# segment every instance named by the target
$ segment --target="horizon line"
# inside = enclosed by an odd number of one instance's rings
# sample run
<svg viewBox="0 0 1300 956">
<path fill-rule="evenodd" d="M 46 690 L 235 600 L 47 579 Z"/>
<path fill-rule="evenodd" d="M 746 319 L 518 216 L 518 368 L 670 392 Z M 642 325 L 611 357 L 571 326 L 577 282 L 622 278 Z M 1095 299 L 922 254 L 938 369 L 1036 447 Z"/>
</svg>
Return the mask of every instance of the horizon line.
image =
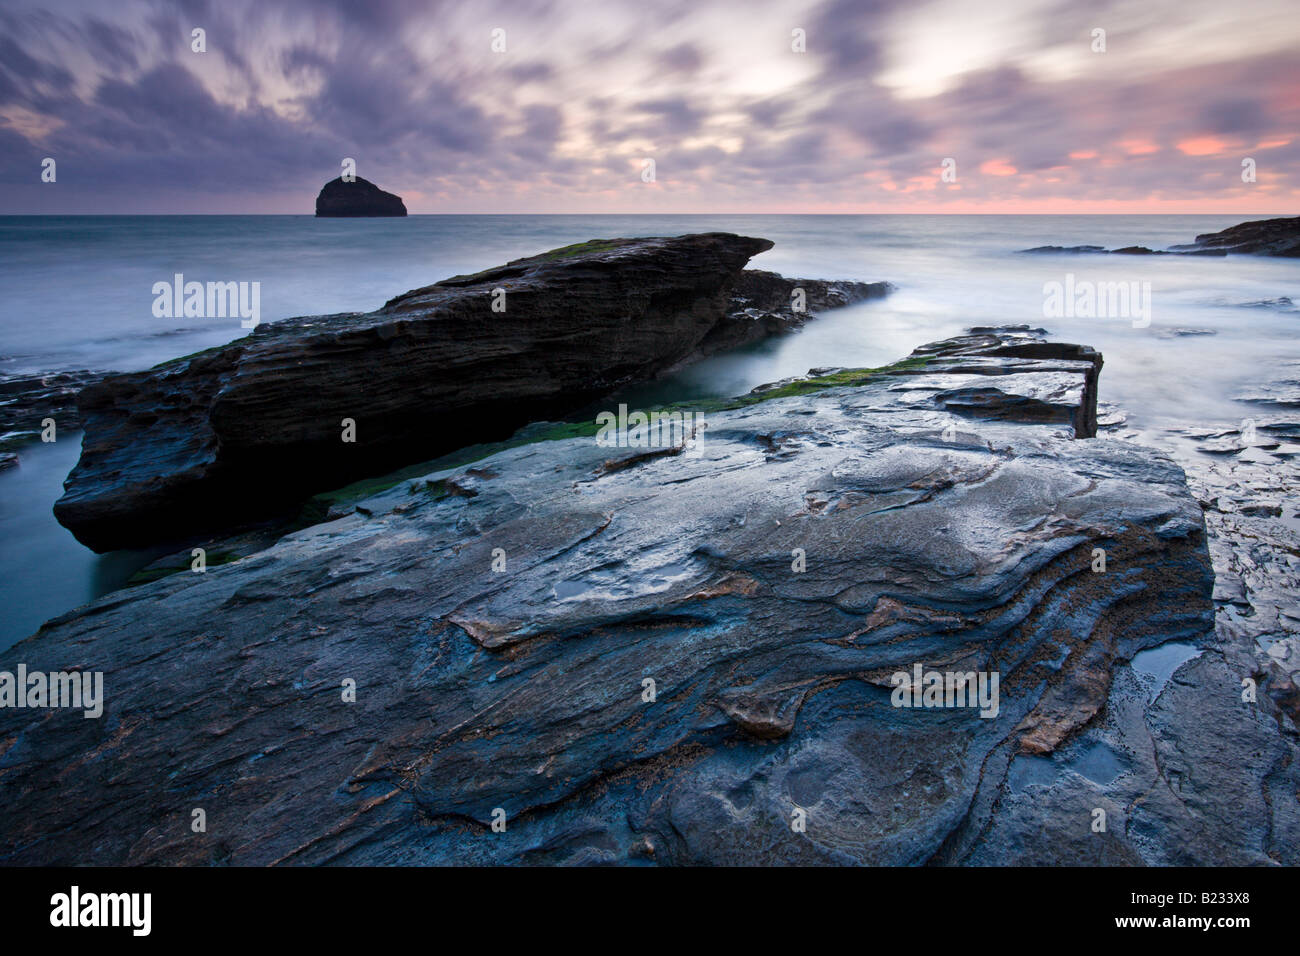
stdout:
<svg viewBox="0 0 1300 956">
<path fill-rule="evenodd" d="M 1273 218 L 1300 218 L 1300 212 L 1234 212 L 1212 211 L 1190 212 L 858 212 L 638 212 L 477 212 L 409 213 L 405 216 L 318 216 L 313 213 L 214 212 L 72 212 L 40 213 L 0 212 L 0 218 L 52 218 L 72 216 L 106 218 L 145 217 L 285 217 L 339 220 L 370 219 L 404 219 L 424 217 L 572 217 L 576 218 L 658 216 L 668 217 L 763 216 L 845 217 L 858 216 L 943 216 L 962 217 L 985 216 L 1103 217 L 1116 216 L 1255 216 Z"/>
</svg>

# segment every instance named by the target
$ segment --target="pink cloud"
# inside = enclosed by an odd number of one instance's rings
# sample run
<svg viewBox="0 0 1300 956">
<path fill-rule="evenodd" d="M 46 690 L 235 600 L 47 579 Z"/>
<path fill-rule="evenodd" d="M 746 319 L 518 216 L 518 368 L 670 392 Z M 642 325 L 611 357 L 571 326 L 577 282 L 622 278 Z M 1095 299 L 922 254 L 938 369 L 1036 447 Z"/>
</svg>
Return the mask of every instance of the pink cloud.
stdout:
<svg viewBox="0 0 1300 956">
<path fill-rule="evenodd" d="M 1204 156 L 1222 154 L 1228 147 L 1228 143 L 1216 137 L 1207 135 L 1187 139 L 1177 143 L 1177 148 L 1186 155 L 1193 156 Z"/>
<path fill-rule="evenodd" d="M 1018 174 L 1018 169 L 1011 164 L 1009 160 L 1000 158 L 986 161 L 980 165 L 979 170 L 986 175 L 999 176 L 1012 176 Z"/>
<path fill-rule="evenodd" d="M 1136 138 L 1119 141 L 1118 145 L 1129 155 L 1134 156 L 1149 155 L 1160 151 L 1161 147 L 1147 139 Z"/>
</svg>

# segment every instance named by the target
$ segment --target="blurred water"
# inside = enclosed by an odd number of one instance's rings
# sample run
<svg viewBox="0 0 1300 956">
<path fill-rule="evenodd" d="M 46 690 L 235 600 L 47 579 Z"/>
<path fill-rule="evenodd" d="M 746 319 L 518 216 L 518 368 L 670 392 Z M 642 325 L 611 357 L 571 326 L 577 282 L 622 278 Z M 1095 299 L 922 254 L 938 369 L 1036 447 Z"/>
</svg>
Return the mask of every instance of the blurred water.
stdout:
<svg viewBox="0 0 1300 956">
<path fill-rule="evenodd" d="M 408 289 L 585 239 L 723 230 L 771 238 L 777 245 L 751 264 L 792 276 L 895 282 L 895 295 L 821 316 L 800 333 L 712 359 L 634 393 L 647 401 L 733 394 L 818 366 L 875 366 L 898 358 L 924 342 L 952 335 L 971 325 L 1022 323 L 1048 328 L 1057 339 L 1085 342 L 1105 353 L 1101 398 L 1124 405 L 1137 425 L 1184 421 L 1237 423 L 1251 411 L 1231 398 L 1238 389 L 1271 379 L 1282 360 L 1300 358 L 1300 313 L 1245 305 L 1286 296 L 1300 303 L 1300 262 L 1283 259 L 1017 255 L 1016 250 L 1048 244 L 1165 247 L 1252 217 L 1186 216 L 416 216 L 399 219 L 335 220 L 301 216 L 179 216 L 171 217 L 0 217 L 0 375 L 78 368 L 134 370 L 242 336 L 238 318 L 158 319 L 152 315 L 152 286 L 182 272 L 189 281 L 260 281 L 262 321 L 294 315 L 371 310 Z M 43 620 L 113 586 L 133 563 L 128 556 L 95 558 L 54 522 L 50 509 L 76 453 L 77 436 L 62 434 L 56 450 L 25 450 L 20 467 L 0 474 L 0 648 L 31 632 Z M 1063 281 L 1069 272 L 1079 281 L 1151 283 L 1151 326 L 1137 329 L 1126 319 L 1045 319 L 1043 284 Z M 1175 328 L 1213 329 L 1216 335 L 1176 336 Z"/>
</svg>

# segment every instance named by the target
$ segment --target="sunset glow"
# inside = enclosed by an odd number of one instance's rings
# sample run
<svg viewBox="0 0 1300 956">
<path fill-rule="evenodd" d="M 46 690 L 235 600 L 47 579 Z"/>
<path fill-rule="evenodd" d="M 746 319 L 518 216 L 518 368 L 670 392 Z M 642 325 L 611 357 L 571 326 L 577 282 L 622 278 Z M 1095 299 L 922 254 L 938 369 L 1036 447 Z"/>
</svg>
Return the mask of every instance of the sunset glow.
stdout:
<svg viewBox="0 0 1300 956">
<path fill-rule="evenodd" d="M 541 11 L 509 4 L 285 3 L 271 12 L 250 1 L 160 8 L 148 0 L 123 0 L 109 24 L 90 2 L 7 5 L 0 15 L 0 168 L 9 212 L 303 212 L 345 156 L 357 159 L 360 174 L 409 197 L 412 213 L 797 211 L 990 212 L 1026 211 L 1205 212 L 1228 208 L 1287 213 L 1297 205 L 1300 25 L 1289 3 L 1254 0 L 1235 5 L 1233 21 L 1216 20 L 1212 2 L 1168 0 L 1090 14 L 1032 1 L 1010 16 L 996 3 L 821 2 L 795 6 L 761 0 L 745 8 L 685 3 L 666 10 L 620 1 L 591 10 L 563 4 Z M 46 156 L 60 161 L 60 190 L 42 190 L 36 174 Z M 1241 182 L 1241 161 L 1248 156 L 1257 164 L 1254 183 Z M 191 31 L 206 30 L 206 51 L 190 50 Z M 942 159 L 955 160 L 956 180 L 940 180 Z M 653 182 L 640 177 L 647 158 L 657 163 Z M 1110 38 L 1103 51 L 1093 48 L 1098 27 Z M 504 49 L 493 50 L 493 30 L 504 31 Z"/>
</svg>

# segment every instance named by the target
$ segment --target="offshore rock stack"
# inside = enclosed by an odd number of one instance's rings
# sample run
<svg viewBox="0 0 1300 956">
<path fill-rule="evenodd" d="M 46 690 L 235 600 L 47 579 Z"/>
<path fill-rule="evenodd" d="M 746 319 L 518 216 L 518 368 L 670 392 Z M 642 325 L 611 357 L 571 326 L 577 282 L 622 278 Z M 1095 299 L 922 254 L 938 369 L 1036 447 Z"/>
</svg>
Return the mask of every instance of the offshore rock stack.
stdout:
<svg viewBox="0 0 1300 956">
<path fill-rule="evenodd" d="M 385 191 L 361 177 L 354 177 L 349 182 L 340 177 L 327 183 L 318 195 L 315 206 L 315 216 L 320 217 L 349 218 L 372 217 L 403 217 L 407 215 L 406 207 L 399 196 Z"/>
</svg>

